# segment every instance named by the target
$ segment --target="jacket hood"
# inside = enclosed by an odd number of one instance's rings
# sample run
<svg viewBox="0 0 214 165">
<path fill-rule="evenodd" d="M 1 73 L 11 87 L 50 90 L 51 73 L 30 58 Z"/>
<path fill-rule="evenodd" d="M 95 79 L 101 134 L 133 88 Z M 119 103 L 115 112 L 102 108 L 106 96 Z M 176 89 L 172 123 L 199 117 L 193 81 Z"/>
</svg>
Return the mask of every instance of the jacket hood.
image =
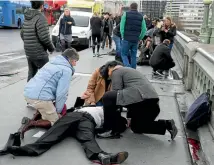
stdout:
<svg viewBox="0 0 214 165">
<path fill-rule="evenodd" d="M 39 14 L 40 14 L 42 13 L 38 10 L 34 9 L 26 9 L 24 13 L 24 16 L 26 20 L 30 20 L 34 17 Z"/>
<path fill-rule="evenodd" d="M 50 61 L 50 63 L 56 65 L 60 65 L 65 66 L 71 69 L 74 74 L 75 68 L 74 70 L 73 66 L 65 59 L 66 58 L 61 55 L 59 55 L 57 56 Z"/>
</svg>

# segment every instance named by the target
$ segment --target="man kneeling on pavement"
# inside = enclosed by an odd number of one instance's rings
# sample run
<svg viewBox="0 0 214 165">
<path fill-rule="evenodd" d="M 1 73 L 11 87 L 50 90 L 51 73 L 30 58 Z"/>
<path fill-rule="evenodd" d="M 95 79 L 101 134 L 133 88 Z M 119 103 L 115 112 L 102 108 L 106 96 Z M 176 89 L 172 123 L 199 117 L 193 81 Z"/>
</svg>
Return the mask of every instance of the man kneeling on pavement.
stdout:
<svg viewBox="0 0 214 165">
<path fill-rule="evenodd" d="M 76 138 L 82 145 L 86 155 L 89 160 L 96 160 L 103 165 L 118 164 L 122 163 L 126 160 L 128 156 L 128 152 L 125 151 L 114 154 L 104 152 L 99 146 L 95 139 L 95 128 L 100 128 L 102 125 L 104 120 L 103 107 L 82 107 L 80 108 L 72 108 L 68 111 L 72 111 L 74 112 L 69 112 L 64 116 L 55 122 L 53 126 L 34 143 L 21 146 L 20 137 L 20 133 L 11 134 L 5 147 L 3 150 L 0 150 L 0 155 L 12 154 L 16 156 L 38 156 L 44 153 L 50 149 L 50 148 L 64 139 L 71 136 Z M 119 120 L 118 131 L 123 132 L 126 130 L 127 120 L 121 116 Z"/>
<path fill-rule="evenodd" d="M 24 95 L 27 102 L 29 104 L 38 112 L 34 115 L 33 119 L 28 121 L 21 131 L 22 138 L 24 138 L 24 133 L 31 128 L 36 127 L 50 128 L 61 116 L 62 111 L 66 101 L 71 80 L 74 73 L 74 67 L 79 59 L 79 55 L 74 48 L 70 49 L 66 49 L 62 54 L 57 56 L 40 69 L 34 77 L 29 81 L 25 87 L 24 91 Z"/>
<path fill-rule="evenodd" d="M 175 64 L 171 56 L 169 45 L 170 45 L 170 40 L 166 39 L 165 39 L 162 44 L 158 45 L 153 52 L 153 53 L 150 59 L 150 65 L 152 66 L 154 74 L 163 75 L 163 71 L 167 72 L 172 68 L 176 65 Z"/>
</svg>

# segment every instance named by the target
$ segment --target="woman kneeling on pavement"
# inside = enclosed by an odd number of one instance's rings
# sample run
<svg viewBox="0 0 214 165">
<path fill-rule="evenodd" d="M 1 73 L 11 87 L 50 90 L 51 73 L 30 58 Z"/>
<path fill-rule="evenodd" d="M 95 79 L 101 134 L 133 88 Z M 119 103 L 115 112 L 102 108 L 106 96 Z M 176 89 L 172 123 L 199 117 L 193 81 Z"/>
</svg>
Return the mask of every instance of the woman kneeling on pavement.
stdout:
<svg viewBox="0 0 214 165">
<path fill-rule="evenodd" d="M 171 135 L 171 139 L 173 140 L 177 133 L 177 129 L 174 120 L 159 120 L 155 121 L 156 117 L 158 116 L 160 112 L 159 103 L 159 99 L 158 95 L 152 85 L 147 78 L 138 71 L 137 70 L 119 65 L 115 65 L 113 66 L 109 66 L 108 71 L 109 77 L 111 77 L 112 83 L 112 90 L 105 93 L 103 97 L 104 121 L 104 126 L 103 126 L 106 131 L 103 133 L 97 135 L 101 138 L 117 138 L 121 136 L 117 130 L 119 118 L 118 107 L 126 107 L 129 112 L 129 116 L 131 119 L 131 129 L 134 133 L 157 134 L 164 135 L 167 129 Z"/>
<path fill-rule="evenodd" d="M 101 106 L 103 105 L 102 100 L 104 94 L 111 89 L 111 80 L 109 77 L 108 72 L 108 68 L 112 66 L 120 65 L 124 65 L 120 62 L 116 61 L 111 61 L 109 62 L 97 69 L 95 71 L 92 75 L 88 83 L 87 89 L 83 94 L 81 98 L 85 100 L 85 105 L 92 105 Z"/>
<path fill-rule="evenodd" d="M 79 55 L 74 48 L 70 49 L 66 49 L 62 54 L 57 56 L 38 71 L 36 75 L 29 81 L 25 87 L 24 91 L 24 95 L 27 102 L 29 104 L 38 111 L 37 116 L 41 113 L 41 119 L 37 120 L 35 116 L 34 116 L 33 120 L 29 120 L 26 124 L 21 131 L 22 138 L 24 138 L 24 133 L 31 128 L 36 127 L 49 128 L 61 117 L 61 113 L 66 102 L 69 88 L 72 77 L 74 73 L 74 67 L 79 59 Z"/>
</svg>

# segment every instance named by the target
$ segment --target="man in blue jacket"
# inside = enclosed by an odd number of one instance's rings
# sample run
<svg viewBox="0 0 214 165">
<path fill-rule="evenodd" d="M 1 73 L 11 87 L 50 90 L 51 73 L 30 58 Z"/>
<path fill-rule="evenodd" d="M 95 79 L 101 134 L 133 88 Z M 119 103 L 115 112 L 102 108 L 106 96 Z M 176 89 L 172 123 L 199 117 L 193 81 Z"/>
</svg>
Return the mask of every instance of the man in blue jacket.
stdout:
<svg viewBox="0 0 214 165">
<path fill-rule="evenodd" d="M 24 133 L 32 127 L 38 127 L 49 128 L 61 117 L 60 113 L 61 113 L 65 103 L 67 99 L 68 92 L 71 80 L 74 73 L 74 67 L 79 59 L 79 55 L 75 49 L 66 49 L 62 54 L 57 56 L 43 67 L 39 70 L 35 77 L 30 80 L 25 87 L 24 91 L 24 95 L 28 104 L 29 104 L 38 111 L 41 115 L 42 120 L 29 120 L 23 128 L 21 132 L 22 134 L 22 138 L 24 137 Z M 55 106 L 54 104 L 55 101 Z"/>
<path fill-rule="evenodd" d="M 137 11 L 138 6 L 137 3 L 132 3 L 130 6 L 130 11 L 124 13 L 121 20 L 120 25 L 120 31 L 122 39 L 122 56 L 123 64 L 128 67 L 132 67 L 132 68 L 136 69 L 136 61 L 138 42 L 140 40 L 142 40 L 146 32 L 146 24 L 142 14 Z M 128 57 L 130 51 L 131 53 L 131 65 L 129 62 Z"/>
</svg>

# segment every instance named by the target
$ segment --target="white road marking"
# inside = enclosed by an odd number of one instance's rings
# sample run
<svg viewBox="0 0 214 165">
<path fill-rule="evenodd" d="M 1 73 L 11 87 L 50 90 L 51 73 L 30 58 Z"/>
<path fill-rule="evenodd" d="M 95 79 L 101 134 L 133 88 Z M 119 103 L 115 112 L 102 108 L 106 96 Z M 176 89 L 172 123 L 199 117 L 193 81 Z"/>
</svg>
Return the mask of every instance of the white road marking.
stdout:
<svg viewBox="0 0 214 165">
<path fill-rule="evenodd" d="M 0 61 L 0 64 L 3 63 L 15 60 L 19 59 L 24 58 L 27 56 L 25 55 L 21 55 L 21 56 L 14 58 Z"/>
<path fill-rule="evenodd" d="M 7 53 L 5 54 L 0 54 L 0 57 L 5 56 L 7 56 L 12 55 L 17 53 Z"/>
<path fill-rule="evenodd" d="M 82 76 L 89 77 L 93 74 L 85 73 L 74 73 L 75 76 Z"/>
</svg>

